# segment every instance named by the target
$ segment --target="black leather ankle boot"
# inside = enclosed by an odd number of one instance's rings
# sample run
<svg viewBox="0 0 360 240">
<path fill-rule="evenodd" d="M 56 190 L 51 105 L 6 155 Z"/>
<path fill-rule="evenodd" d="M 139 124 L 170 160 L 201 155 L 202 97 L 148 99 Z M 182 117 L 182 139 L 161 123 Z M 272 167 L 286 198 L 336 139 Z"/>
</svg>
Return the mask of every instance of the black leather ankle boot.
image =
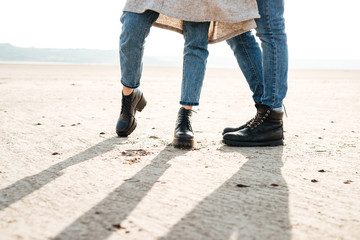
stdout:
<svg viewBox="0 0 360 240">
<path fill-rule="evenodd" d="M 175 147 L 184 148 L 189 148 L 193 147 L 194 142 L 193 140 L 194 138 L 194 134 L 191 126 L 191 122 L 192 110 L 188 110 L 182 107 L 179 111 L 175 129 L 173 144 Z"/>
<path fill-rule="evenodd" d="M 117 122 L 116 129 L 116 133 L 121 137 L 126 137 L 133 132 L 137 125 L 136 118 L 135 120 L 135 115 L 136 111 L 140 111 L 141 112 L 146 105 L 146 101 L 141 91 L 137 89 L 135 89 L 130 95 L 126 96 L 122 95 L 122 103 L 120 116 Z"/>
<path fill-rule="evenodd" d="M 283 123 L 282 119 L 284 114 L 272 110 L 269 106 L 262 104 L 256 104 L 257 112 L 256 116 L 243 128 L 239 130 L 232 132 L 228 132 L 224 134 L 223 138 L 223 142 L 228 145 L 233 146 L 272 146 L 283 145 Z"/>
</svg>

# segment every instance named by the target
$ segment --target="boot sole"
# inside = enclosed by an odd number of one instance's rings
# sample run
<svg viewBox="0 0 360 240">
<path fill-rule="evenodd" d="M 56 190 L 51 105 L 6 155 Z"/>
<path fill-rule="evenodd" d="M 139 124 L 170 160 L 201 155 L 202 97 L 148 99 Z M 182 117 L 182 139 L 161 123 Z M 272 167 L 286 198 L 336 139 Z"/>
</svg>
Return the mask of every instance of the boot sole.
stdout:
<svg viewBox="0 0 360 240">
<path fill-rule="evenodd" d="M 241 142 L 229 140 L 225 140 L 224 138 L 223 142 L 227 145 L 231 146 L 248 147 L 266 146 L 275 146 L 284 145 L 284 143 L 282 139 L 278 140 L 263 142 Z"/>
<path fill-rule="evenodd" d="M 126 137 L 132 133 L 135 129 L 137 125 L 136 119 L 134 119 L 134 122 L 130 128 L 125 132 L 123 132 L 116 130 L 117 135 L 120 137 Z M 144 109 L 147 104 L 147 102 L 145 98 L 144 99 L 143 94 L 141 94 L 141 97 L 137 104 L 135 109 L 140 112 Z"/>
<path fill-rule="evenodd" d="M 174 138 L 173 142 L 173 146 L 177 148 L 192 148 L 194 144 L 194 140 L 192 139 L 186 139 L 178 138 Z"/>
<path fill-rule="evenodd" d="M 125 132 L 121 132 L 117 130 L 116 131 L 117 135 L 120 137 L 126 137 L 132 133 L 135 129 L 137 125 L 136 119 L 135 119 L 133 124 L 132 125 L 129 129 L 129 130 Z"/>
</svg>

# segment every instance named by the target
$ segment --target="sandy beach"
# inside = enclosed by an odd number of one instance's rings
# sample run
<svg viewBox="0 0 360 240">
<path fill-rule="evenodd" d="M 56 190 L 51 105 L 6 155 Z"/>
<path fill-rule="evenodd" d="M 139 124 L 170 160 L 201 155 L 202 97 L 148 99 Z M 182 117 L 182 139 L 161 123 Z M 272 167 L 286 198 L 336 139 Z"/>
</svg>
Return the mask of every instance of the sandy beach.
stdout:
<svg viewBox="0 0 360 240">
<path fill-rule="evenodd" d="M 121 91 L 119 66 L 87 66 L 24 64 L 0 64 L 0 240 L 25 239 L 33 240 L 52 239 L 140 239 L 214 239 L 272 239 L 276 240 L 319 239 L 360 239 L 360 101 L 360 71 L 338 71 L 292 70 L 289 74 L 289 89 L 285 104 L 287 115 L 284 120 L 285 145 L 280 147 L 259 147 L 251 148 L 229 147 L 221 143 L 223 127 L 241 125 L 254 116 L 255 110 L 246 82 L 239 69 L 207 69 L 199 107 L 194 108 L 193 127 L 195 134 L 195 147 L 191 150 L 175 149 L 171 144 L 179 103 L 182 68 L 144 67 L 141 88 L 149 104 L 137 117 L 138 127 L 128 138 L 118 138 L 115 133 L 115 124 L 120 111 Z"/>
</svg>

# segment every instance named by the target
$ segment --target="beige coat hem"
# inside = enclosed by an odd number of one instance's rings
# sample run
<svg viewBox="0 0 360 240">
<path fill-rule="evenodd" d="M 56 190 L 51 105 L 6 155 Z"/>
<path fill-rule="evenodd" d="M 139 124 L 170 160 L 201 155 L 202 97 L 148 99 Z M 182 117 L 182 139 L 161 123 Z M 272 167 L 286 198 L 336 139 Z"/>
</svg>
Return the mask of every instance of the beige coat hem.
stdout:
<svg viewBox="0 0 360 240">
<path fill-rule="evenodd" d="M 220 37 L 214 39 L 210 37 L 209 38 L 209 44 L 214 44 L 231 38 L 253 29 L 256 28 L 256 22 L 251 19 L 252 20 L 248 20 L 244 28 L 238 29 Z M 183 34 L 183 30 L 182 29 L 167 25 L 168 24 L 163 24 L 155 22 L 154 25 L 156 27 L 164 29 L 169 30 L 176 32 L 180 34 Z"/>
<path fill-rule="evenodd" d="M 216 43 L 230 38 L 250 30 L 256 27 L 254 19 L 260 17 L 257 7 L 256 0 L 228 0 L 224 2 L 223 0 L 199 0 L 195 1 L 191 0 L 128 0 L 123 10 L 123 11 L 141 14 L 148 10 L 154 11 L 159 13 L 159 17 L 154 24 L 154 26 L 174 31 L 183 34 L 183 21 L 202 22 L 210 22 L 208 38 L 209 43 Z"/>
</svg>

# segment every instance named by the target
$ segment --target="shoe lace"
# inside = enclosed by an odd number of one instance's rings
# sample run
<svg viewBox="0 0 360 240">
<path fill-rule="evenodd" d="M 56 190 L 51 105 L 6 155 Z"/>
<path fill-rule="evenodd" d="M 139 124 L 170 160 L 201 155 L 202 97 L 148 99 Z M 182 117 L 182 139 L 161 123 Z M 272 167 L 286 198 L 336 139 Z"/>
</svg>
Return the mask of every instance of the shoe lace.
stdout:
<svg viewBox="0 0 360 240">
<path fill-rule="evenodd" d="M 192 111 L 193 110 L 187 111 L 188 110 L 183 110 L 180 115 L 179 118 L 178 124 L 179 126 L 183 126 L 187 129 L 191 131 L 192 131 L 191 123 L 190 120 L 189 116 Z"/>
<path fill-rule="evenodd" d="M 124 97 L 122 99 L 121 114 L 125 113 L 124 114 L 129 116 L 133 115 L 131 113 L 131 99 Z"/>
<path fill-rule="evenodd" d="M 285 116 L 288 117 L 287 114 L 286 107 L 285 109 L 285 104 L 283 104 L 284 112 L 285 112 Z"/>
<path fill-rule="evenodd" d="M 256 128 L 263 123 L 270 114 L 270 110 L 268 110 L 264 113 L 261 113 L 257 112 L 257 113 L 253 119 L 251 120 L 247 126 L 249 128 L 252 130 Z"/>
</svg>

